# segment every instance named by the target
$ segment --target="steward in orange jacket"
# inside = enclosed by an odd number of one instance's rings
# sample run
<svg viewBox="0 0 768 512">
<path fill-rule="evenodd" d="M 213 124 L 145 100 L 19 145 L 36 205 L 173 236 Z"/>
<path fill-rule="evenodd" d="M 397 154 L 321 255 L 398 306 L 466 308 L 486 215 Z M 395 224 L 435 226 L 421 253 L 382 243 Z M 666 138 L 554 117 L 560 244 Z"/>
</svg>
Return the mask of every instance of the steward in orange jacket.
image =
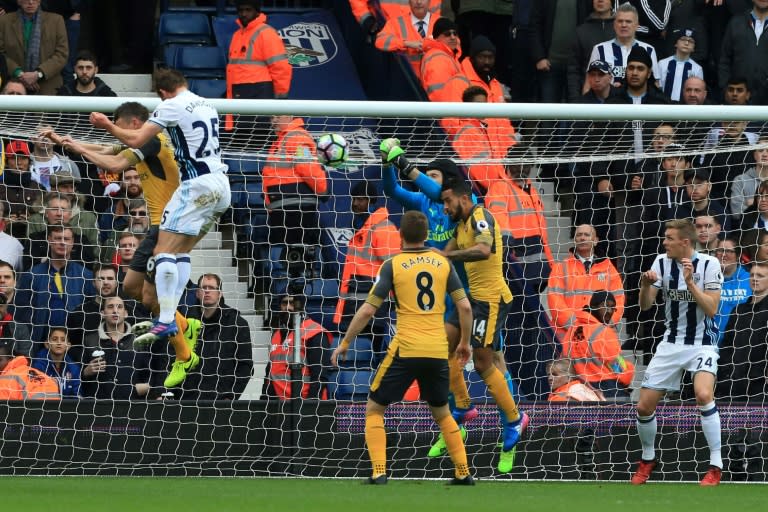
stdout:
<svg viewBox="0 0 768 512">
<path fill-rule="evenodd" d="M 459 61 L 460 53 L 460 43 L 456 24 L 447 18 L 440 18 L 435 22 L 432 32 L 433 39 L 423 39 L 423 46 L 424 55 L 422 59 L 420 76 L 423 88 L 432 102 L 460 102 L 464 91 L 470 84 L 469 79 L 464 75 Z"/>
<path fill-rule="evenodd" d="M 271 119 L 276 139 L 270 147 L 267 159 L 262 170 L 262 183 L 266 206 L 268 210 L 269 241 L 273 244 L 289 244 L 318 245 L 320 236 L 318 202 L 324 199 L 328 189 L 326 172 L 317 160 L 315 141 L 306 130 L 302 119 L 289 116 L 275 116 Z"/>
<path fill-rule="evenodd" d="M 288 97 L 292 74 L 292 68 L 282 39 L 274 28 L 266 24 L 266 15 L 260 12 L 260 0 L 237 0 L 238 17 L 236 22 L 240 28 L 233 35 L 230 45 L 226 69 L 227 91 L 227 98 L 258 99 L 271 99 Z M 233 127 L 232 115 L 228 115 L 225 122 L 225 128 L 230 131 Z"/>
<path fill-rule="evenodd" d="M 579 319 L 568 331 L 563 340 L 563 355 L 573 361 L 575 372 L 585 381 L 602 391 L 607 398 L 615 398 L 630 399 L 629 389 L 634 375 L 634 365 L 623 358 L 617 332 L 611 324 L 611 319 L 616 306 L 616 300 L 610 292 L 600 291 L 593 294 L 589 304 L 585 309 L 589 314 L 589 319 Z"/>
<path fill-rule="evenodd" d="M 380 0 L 376 1 L 368 0 L 349 0 L 353 16 L 366 34 L 376 34 L 381 28 L 381 24 L 399 17 L 408 15 L 413 7 L 414 0 Z M 425 1 L 428 6 L 430 14 L 436 19 L 440 17 L 440 8 L 441 0 L 415 0 L 420 3 Z"/>
<path fill-rule="evenodd" d="M 276 397 L 282 400 L 291 399 L 291 372 L 290 365 L 293 359 L 295 333 L 291 314 L 295 311 L 303 312 L 304 306 L 304 297 L 286 295 L 280 298 L 281 312 L 277 315 L 278 323 L 271 340 L 269 367 L 267 371 L 268 381 L 265 385 L 265 394 L 269 397 Z M 328 399 L 322 376 L 323 349 L 330 349 L 333 339 L 332 334 L 311 318 L 305 317 L 300 325 L 301 339 L 301 356 L 303 385 L 301 394 L 303 398 Z"/>
<path fill-rule="evenodd" d="M 0 346 L 0 400 L 41 400 L 46 399 L 61 400 L 61 395 L 58 382 L 41 371 L 31 367 L 27 358 L 23 356 L 12 358 L 10 345 Z"/>
<path fill-rule="evenodd" d="M 376 35 L 375 46 L 382 51 L 403 53 L 408 60 L 414 72 L 416 77 L 420 79 L 421 69 L 421 62 L 423 54 L 423 40 L 427 34 L 431 34 L 437 17 L 428 13 L 428 0 L 412 0 L 413 5 L 410 11 L 403 15 L 388 20 L 381 31 Z M 423 24 L 424 37 L 417 31 L 417 27 L 414 23 L 414 18 Z"/>
<path fill-rule="evenodd" d="M 352 189 L 352 209 L 355 216 L 356 232 L 349 242 L 340 283 L 340 295 L 333 321 L 340 326 L 340 331 L 344 331 L 348 322 L 353 316 L 359 305 L 366 300 L 367 296 L 373 285 L 381 264 L 401 250 L 401 242 L 398 229 L 389 219 L 389 212 L 383 206 L 368 214 L 376 200 L 377 192 L 374 185 L 369 182 L 361 182 Z M 379 322 L 375 316 L 368 332 L 373 336 L 374 352 L 380 352 L 384 338 L 389 332 L 389 317 Z"/>
<path fill-rule="evenodd" d="M 461 61 L 462 70 L 464 74 L 469 80 L 471 85 L 481 87 L 486 91 L 487 101 L 492 103 L 505 102 L 503 90 L 501 84 L 494 76 L 494 72 L 496 56 L 496 49 L 492 42 L 486 37 L 482 35 L 478 35 L 472 40 L 470 48 L 470 55 Z"/>
<path fill-rule="evenodd" d="M 548 281 L 547 300 L 552 321 L 561 337 L 579 320 L 588 321 L 591 315 L 583 309 L 588 305 L 594 293 L 601 290 L 610 292 L 615 298 L 616 308 L 611 320 L 612 325 L 617 325 L 623 316 L 625 301 L 625 296 L 621 277 L 613 264 L 610 260 L 595 253 L 595 247 L 598 241 L 594 228 L 587 224 L 577 226 L 574 239 L 574 245 L 569 256 L 561 262 L 554 265 Z"/>
</svg>

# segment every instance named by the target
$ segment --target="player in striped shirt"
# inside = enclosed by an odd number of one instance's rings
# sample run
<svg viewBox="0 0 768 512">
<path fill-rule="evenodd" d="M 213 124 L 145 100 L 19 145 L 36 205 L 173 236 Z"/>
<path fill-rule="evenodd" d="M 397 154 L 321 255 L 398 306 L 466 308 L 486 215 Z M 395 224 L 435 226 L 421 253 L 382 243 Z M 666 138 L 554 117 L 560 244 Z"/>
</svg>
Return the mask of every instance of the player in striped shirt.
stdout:
<svg viewBox="0 0 768 512">
<path fill-rule="evenodd" d="M 651 58 L 653 75 L 657 79 L 660 75 L 660 71 L 656 51 L 653 46 L 635 39 L 635 35 L 639 24 L 637 9 L 630 4 L 624 3 L 617 9 L 614 21 L 615 38 L 598 44 L 593 47 L 589 62 L 597 60 L 607 62 L 612 68 L 615 86 L 621 86 L 624 78 L 627 59 L 633 47 L 639 46 L 646 50 Z"/>
<path fill-rule="evenodd" d="M 675 54 L 660 61 L 659 66 L 661 73 L 659 80 L 664 94 L 674 101 L 680 101 L 685 81 L 690 77 L 696 77 L 704 79 L 703 70 L 701 66 L 690 58 L 695 48 L 695 39 L 696 35 L 694 29 L 683 29 L 672 32 L 675 39 Z"/>
<path fill-rule="evenodd" d="M 640 286 L 640 310 L 648 310 L 654 303 L 660 289 L 666 304 L 666 332 L 645 372 L 637 408 L 637 427 L 642 446 L 642 458 L 630 482 L 636 485 L 645 483 L 656 465 L 654 446 L 657 428 L 655 413 L 656 406 L 666 392 L 679 390 L 683 370 L 693 374 L 693 386 L 701 416 L 702 429 L 710 450 L 710 467 L 701 482 L 703 486 L 719 485 L 722 466 L 720 417 L 714 399 L 714 388 L 717 371 L 718 352 L 717 348 L 718 330 L 714 318 L 718 308 L 723 281 L 720 263 L 715 257 L 694 251 L 697 235 L 694 225 L 688 219 L 667 221 L 663 245 L 666 253 L 658 255 L 650 270 L 642 274 Z"/>
</svg>

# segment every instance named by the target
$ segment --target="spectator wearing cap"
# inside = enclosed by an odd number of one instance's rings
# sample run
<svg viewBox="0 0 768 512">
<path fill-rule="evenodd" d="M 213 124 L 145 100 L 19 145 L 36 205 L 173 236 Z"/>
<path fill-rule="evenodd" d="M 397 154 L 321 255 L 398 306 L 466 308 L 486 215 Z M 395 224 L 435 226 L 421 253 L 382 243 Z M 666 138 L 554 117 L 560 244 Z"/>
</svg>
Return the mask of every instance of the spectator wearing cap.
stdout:
<svg viewBox="0 0 768 512">
<path fill-rule="evenodd" d="M 674 101 L 680 101 L 686 80 L 690 77 L 697 77 L 704 80 L 703 68 L 692 59 L 691 55 L 695 49 L 697 33 L 692 29 L 686 28 L 674 31 L 672 36 L 675 40 L 675 54 L 660 61 L 659 66 L 661 74 L 658 78 L 665 95 Z"/>
<path fill-rule="evenodd" d="M 586 82 L 587 92 L 580 97 L 579 103 L 596 104 L 603 104 L 614 91 L 612 84 L 613 80 L 613 76 L 609 64 L 603 61 L 598 60 L 589 63 L 586 72 Z"/>
<path fill-rule="evenodd" d="M 577 27 L 571 48 L 570 56 L 568 62 L 568 94 L 569 102 L 574 103 L 580 102 L 581 96 L 588 91 L 588 84 L 583 72 L 591 61 L 590 57 L 593 47 L 603 41 L 610 40 L 615 37 L 613 25 L 613 0 L 592 0 L 592 11 L 582 24 Z"/>
<path fill-rule="evenodd" d="M 531 32 L 531 57 L 536 66 L 538 82 L 540 87 L 539 94 L 540 101 L 550 103 L 559 103 L 567 100 L 567 72 L 574 32 L 577 27 L 586 20 L 592 10 L 591 0 L 537 0 L 531 4 L 530 20 Z"/>
<path fill-rule="evenodd" d="M 432 39 L 424 39 L 423 44 L 424 54 L 421 64 L 421 83 L 430 101 L 437 102 L 460 102 L 464 91 L 470 84 L 469 79 L 464 75 L 459 59 L 461 55 L 460 43 L 457 25 L 448 18 L 440 18 L 435 22 L 432 32 Z"/>
<path fill-rule="evenodd" d="M 496 78 L 496 47 L 488 38 L 482 35 L 479 35 L 472 39 L 469 58 L 463 58 L 461 66 L 464 74 L 469 80 L 471 85 L 481 87 L 486 91 L 487 101 L 493 103 L 505 101 L 503 89 L 501 84 Z"/>
<path fill-rule="evenodd" d="M 430 0 L 409 0 L 409 12 L 396 17 L 389 18 L 380 32 L 376 34 L 374 43 L 376 47 L 383 51 L 402 53 L 408 61 L 413 69 L 415 76 L 419 79 L 421 71 L 421 62 L 423 54 L 423 39 L 432 33 L 435 23 L 439 17 L 430 11 Z"/>
<path fill-rule="evenodd" d="M 389 213 L 385 205 L 375 208 L 378 198 L 376 187 L 371 181 L 360 181 L 351 190 L 354 235 L 348 244 L 340 284 L 340 295 L 333 320 L 339 327 L 339 331 L 345 332 L 354 314 L 366 298 L 373 285 L 381 264 L 392 256 L 400 252 L 400 236 L 397 228 L 389 219 Z M 384 348 L 385 338 L 389 331 L 389 319 L 387 314 L 385 318 L 374 316 L 366 332 L 373 336 L 374 350 L 379 355 Z"/>
<path fill-rule="evenodd" d="M 768 3 L 764 0 L 752 0 L 753 6 L 752 10 L 737 14 L 732 17 L 726 29 L 723 39 L 718 69 L 719 86 L 724 89 L 732 77 L 740 76 L 745 77 L 751 90 L 753 103 L 761 105 L 768 104 L 768 82 L 766 78 L 768 74 L 768 38 L 763 37 L 764 26 L 768 18 Z"/>
<path fill-rule="evenodd" d="M 764 147 L 753 150 L 754 166 L 750 166 L 746 172 L 735 177 L 732 185 L 729 203 L 729 211 L 734 218 L 740 218 L 746 209 L 753 205 L 755 194 L 759 185 L 764 181 L 768 180 L 768 147 Z M 768 146 L 768 135 L 764 135 L 759 138 L 758 144 Z"/>
<path fill-rule="evenodd" d="M 689 169 L 685 174 L 686 186 L 686 190 L 691 201 L 691 213 L 693 218 L 704 216 L 709 216 L 713 217 L 724 233 L 730 232 L 731 226 L 730 217 L 727 215 L 724 203 L 720 201 L 711 199 L 712 183 L 711 185 L 709 171 L 705 169 Z M 715 247 L 708 247 L 713 251 Z"/>
<path fill-rule="evenodd" d="M 28 218 L 41 203 L 42 188 L 32 178 L 30 152 L 28 142 L 20 140 L 11 140 L 5 146 L 6 164 L 4 172 L 0 176 L 0 198 L 8 201 L 9 209 L 6 213 L 7 219 L 10 224 L 10 233 L 19 239 L 28 237 L 27 222 Z"/>
<path fill-rule="evenodd" d="M 98 244 L 97 214 L 80 207 L 84 200 L 74 189 L 75 183 L 79 182 L 79 178 L 73 176 L 65 169 L 51 176 L 51 183 L 52 191 L 46 195 L 45 203 L 52 197 L 69 199 L 69 211 L 59 209 L 43 208 L 40 212 L 29 216 L 28 221 L 28 231 L 30 238 L 35 233 L 44 232 L 46 228 L 51 222 L 58 223 L 62 222 L 58 216 L 58 212 L 65 212 L 67 218 L 63 223 L 73 228 L 76 238 L 88 247 L 95 254 Z"/>
<path fill-rule="evenodd" d="M 634 48 L 639 48 L 645 50 L 650 59 L 649 67 L 654 77 L 660 77 L 656 49 L 651 45 L 636 39 L 636 34 L 639 26 L 637 9 L 626 1 L 615 10 L 614 23 L 615 38 L 596 44 L 592 50 L 589 61 L 602 60 L 610 64 L 614 74 L 614 83 L 617 87 L 621 86 L 624 80 L 629 56 Z"/>
<path fill-rule="evenodd" d="M 571 326 L 563 339 L 562 353 L 564 357 L 572 360 L 576 374 L 584 381 L 601 391 L 607 400 L 627 401 L 630 397 L 630 387 L 634 374 L 634 365 L 621 355 L 621 346 L 616 328 L 613 324 L 612 318 L 616 309 L 616 298 L 610 291 L 601 290 L 593 293 L 588 304 L 584 306 L 583 311 L 588 314 L 577 317 L 575 324 Z"/>
</svg>

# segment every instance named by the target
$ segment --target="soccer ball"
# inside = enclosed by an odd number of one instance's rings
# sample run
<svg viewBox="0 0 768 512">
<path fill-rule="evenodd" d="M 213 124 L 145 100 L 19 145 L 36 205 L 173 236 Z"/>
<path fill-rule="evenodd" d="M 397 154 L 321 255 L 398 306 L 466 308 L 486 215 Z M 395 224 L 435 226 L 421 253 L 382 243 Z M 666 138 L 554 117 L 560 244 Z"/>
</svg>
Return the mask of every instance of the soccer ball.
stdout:
<svg viewBox="0 0 768 512">
<path fill-rule="evenodd" d="M 317 156 L 319 161 L 324 165 L 335 167 L 339 167 L 347 160 L 349 152 L 349 145 L 346 139 L 341 135 L 334 133 L 321 135 L 317 141 Z"/>
</svg>

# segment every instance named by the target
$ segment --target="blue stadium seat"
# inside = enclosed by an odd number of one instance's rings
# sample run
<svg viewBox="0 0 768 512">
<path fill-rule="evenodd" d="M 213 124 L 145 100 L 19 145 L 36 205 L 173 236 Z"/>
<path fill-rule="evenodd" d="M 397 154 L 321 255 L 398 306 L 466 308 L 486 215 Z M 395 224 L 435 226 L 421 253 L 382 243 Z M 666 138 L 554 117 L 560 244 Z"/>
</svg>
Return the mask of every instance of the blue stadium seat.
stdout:
<svg viewBox="0 0 768 512">
<path fill-rule="evenodd" d="M 344 361 L 339 361 L 339 367 L 343 369 L 346 368 L 353 368 L 370 370 L 372 368 L 373 354 L 372 340 L 369 337 L 359 336 L 351 343 Z M 341 337 L 335 336 L 330 349 L 334 350 L 338 345 Z"/>
<path fill-rule="evenodd" d="M 219 48 L 215 46 L 181 46 L 176 49 L 174 67 L 180 71 L 188 78 L 199 78 L 222 79 L 225 77 L 226 57 Z"/>
<path fill-rule="evenodd" d="M 229 166 L 229 171 L 228 171 L 230 178 L 234 175 L 261 175 L 262 162 L 254 159 L 225 159 L 224 162 Z"/>
<path fill-rule="evenodd" d="M 211 27 L 208 16 L 202 13 L 193 13 L 195 12 L 181 13 L 167 12 L 161 14 L 158 27 L 158 45 L 163 46 L 170 44 L 188 44 L 209 45 L 213 44 L 213 38 Z"/>
<path fill-rule="evenodd" d="M 370 386 L 374 373 L 373 371 L 354 369 L 340 369 L 334 376 L 330 376 L 330 380 L 336 385 L 328 388 L 334 388 L 334 392 L 332 398 L 339 400 L 366 401 Z"/>
<path fill-rule="evenodd" d="M 207 98 L 224 98 L 226 94 L 226 89 L 227 87 L 226 80 L 220 79 L 191 79 L 189 82 L 189 89 L 200 96 Z"/>
<path fill-rule="evenodd" d="M 217 46 L 228 52 L 231 40 L 234 33 L 238 28 L 236 22 L 237 16 L 217 16 L 212 18 L 212 24 Z"/>
</svg>

